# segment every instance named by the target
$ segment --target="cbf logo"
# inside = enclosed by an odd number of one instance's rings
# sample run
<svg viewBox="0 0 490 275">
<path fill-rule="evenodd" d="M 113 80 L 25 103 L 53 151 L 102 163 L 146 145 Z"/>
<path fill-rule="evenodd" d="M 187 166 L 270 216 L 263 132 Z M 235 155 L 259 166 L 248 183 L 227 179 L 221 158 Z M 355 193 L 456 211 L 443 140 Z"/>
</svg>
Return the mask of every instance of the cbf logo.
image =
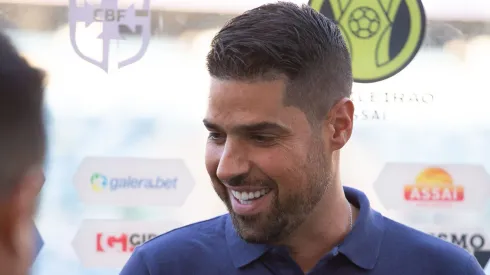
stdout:
<svg viewBox="0 0 490 275">
<path fill-rule="evenodd" d="M 70 35 L 71 43 L 76 53 L 84 60 L 102 69 L 107 73 L 109 66 L 109 59 L 110 45 L 111 41 L 116 40 L 124 39 L 119 32 L 120 26 L 127 26 L 134 34 L 139 26 L 141 30 L 142 43 L 138 52 L 133 56 L 125 60 L 118 62 L 118 68 L 122 68 L 135 62 L 141 59 L 144 55 L 148 46 L 151 36 L 150 0 L 143 0 L 143 5 L 142 10 L 146 12 L 147 16 L 139 16 L 133 4 L 128 9 L 122 9 L 118 8 L 118 0 L 101 0 L 100 5 L 90 5 L 85 1 L 84 6 L 77 6 L 77 0 L 69 0 L 69 13 Z M 86 27 L 90 26 L 93 22 L 98 22 L 102 24 L 102 31 L 97 38 L 102 40 L 102 60 L 95 60 L 83 54 L 78 47 L 76 39 L 77 26 L 77 22 L 84 22 Z"/>
<path fill-rule="evenodd" d="M 425 25 L 426 21 L 424 9 L 420 0 L 310 0 L 309 5 L 327 17 L 335 21 L 339 27 L 349 48 L 352 59 L 352 65 L 354 81 L 364 83 L 377 82 L 388 78 L 396 74 L 408 65 L 419 50 L 425 33 Z"/>
</svg>

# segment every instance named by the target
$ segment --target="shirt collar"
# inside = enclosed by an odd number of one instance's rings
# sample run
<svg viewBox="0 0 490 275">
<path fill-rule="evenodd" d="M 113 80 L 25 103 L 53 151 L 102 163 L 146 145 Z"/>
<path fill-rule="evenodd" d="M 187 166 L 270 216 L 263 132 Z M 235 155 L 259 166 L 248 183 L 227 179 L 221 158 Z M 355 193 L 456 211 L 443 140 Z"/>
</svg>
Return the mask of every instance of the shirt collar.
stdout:
<svg viewBox="0 0 490 275">
<path fill-rule="evenodd" d="M 377 212 L 371 209 L 369 201 L 365 194 L 360 191 L 353 188 L 344 187 L 345 194 L 350 203 L 360 209 L 359 214 L 351 232 L 347 235 L 342 244 L 338 245 L 338 251 L 344 255 L 352 262 L 358 266 L 365 269 L 372 269 L 376 264 L 378 257 L 384 232 L 383 216 Z M 259 258 L 269 250 L 271 246 L 264 244 L 255 244 L 249 243 L 240 238 L 234 227 L 229 215 L 227 215 L 225 228 L 226 239 L 232 260 L 235 267 L 239 268 L 249 264 Z"/>
<path fill-rule="evenodd" d="M 338 248 L 340 253 L 346 256 L 351 261 L 358 266 L 365 269 L 370 269 L 374 268 L 378 258 L 385 229 L 384 222 L 384 217 L 379 213 L 371 209 L 369 200 L 366 195 L 362 192 L 353 188 L 344 187 L 344 192 L 350 203 L 360 209 L 359 214 L 351 231 L 346 237 L 343 242 Z"/>
<path fill-rule="evenodd" d="M 235 267 L 239 268 L 249 264 L 262 256 L 271 247 L 265 244 L 255 244 L 249 243 L 243 240 L 238 234 L 234 228 L 230 215 L 227 215 L 226 223 L 225 228 L 226 239 L 232 260 Z"/>
</svg>

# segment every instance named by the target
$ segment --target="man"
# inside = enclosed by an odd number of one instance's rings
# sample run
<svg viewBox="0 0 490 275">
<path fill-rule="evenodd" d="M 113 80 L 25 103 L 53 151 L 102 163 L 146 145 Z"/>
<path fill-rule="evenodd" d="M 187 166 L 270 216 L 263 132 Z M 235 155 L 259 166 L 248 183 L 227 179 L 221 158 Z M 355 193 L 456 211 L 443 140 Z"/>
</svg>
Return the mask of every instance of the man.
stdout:
<svg viewBox="0 0 490 275">
<path fill-rule="evenodd" d="M 209 134 L 206 152 L 206 167 L 216 192 L 229 210 L 229 214 L 174 230 L 148 242 L 136 250 L 122 271 L 121 275 L 162 275 L 171 274 L 216 275 L 308 274 L 351 275 L 363 274 L 378 275 L 469 275 L 484 274 L 473 256 L 453 245 L 390 220 L 372 209 L 366 196 L 359 191 L 341 186 L 339 171 L 340 150 L 348 141 L 352 133 L 354 105 L 349 99 L 352 86 L 351 60 L 341 33 L 334 23 L 307 6 L 299 7 L 295 4 L 281 2 L 265 5 L 247 12 L 233 19 L 221 29 L 214 39 L 206 62 L 212 79 L 208 110 L 204 122 Z"/>
<path fill-rule="evenodd" d="M 43 74 L 38 70 L 31 67 L 19 55 L 6 36 L 0 33 L 0 189 L 0 275 L 27 275 L 33 260 L 35 240 L 33 219 L 37 206 L 37 197 L 44 180 L 42 169 L 45 151 L 45 132 L 42 111 L 43 89 Z"/>
</svg>

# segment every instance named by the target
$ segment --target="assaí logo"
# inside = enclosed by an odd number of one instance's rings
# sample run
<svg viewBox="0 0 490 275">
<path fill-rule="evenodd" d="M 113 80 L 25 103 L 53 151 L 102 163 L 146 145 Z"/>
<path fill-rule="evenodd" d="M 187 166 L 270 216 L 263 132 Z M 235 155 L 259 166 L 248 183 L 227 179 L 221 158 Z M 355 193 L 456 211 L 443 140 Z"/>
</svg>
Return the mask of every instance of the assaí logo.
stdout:
<svg viewBox="0 0 490 275">
<path fill-rule="evenodd" d="M 108 191 L 112 191 L 142 189 L 177 189 L 177 184 L 178 178 L 164 178 L 160 177 L 152 178 L 139 178 L 130 176 L 124 177 L 110 177 L 106 175 L 99 173 L 93 173 L 90 178 L 91 187 L 93 191 L 97 192 Z"/>
<path fill-rule="evenodd" d="M 421 202 L 459 202 L 464 201 L 464 187 L 460 185 L 455 184 L 450 174 L 442 168 L 436 167 L 430 167 L 419 173 L 415 180 L 415 184 L 409 184 L 404 187 L 404 197 L 406 201 Z"/>
</svg>

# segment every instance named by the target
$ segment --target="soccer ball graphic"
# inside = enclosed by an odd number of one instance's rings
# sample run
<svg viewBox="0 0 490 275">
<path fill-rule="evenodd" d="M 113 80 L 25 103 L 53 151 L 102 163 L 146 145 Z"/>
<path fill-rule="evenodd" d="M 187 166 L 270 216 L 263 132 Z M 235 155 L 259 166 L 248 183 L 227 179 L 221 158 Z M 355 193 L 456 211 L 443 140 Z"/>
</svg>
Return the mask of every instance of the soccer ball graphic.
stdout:
<svg viewBox="0 0 490 275">
<path fill-rule="evenodd" d="M 352 34 L 359 38 L 364 39 L 369 38 L 373 36 L 379 31 L 380 27 L 380 19 L 377 13 L 372 8 L 366 7 L 359 7 L 354 10 L 350 15 L 348 22 L 349 28 Z"/>
</svg>

